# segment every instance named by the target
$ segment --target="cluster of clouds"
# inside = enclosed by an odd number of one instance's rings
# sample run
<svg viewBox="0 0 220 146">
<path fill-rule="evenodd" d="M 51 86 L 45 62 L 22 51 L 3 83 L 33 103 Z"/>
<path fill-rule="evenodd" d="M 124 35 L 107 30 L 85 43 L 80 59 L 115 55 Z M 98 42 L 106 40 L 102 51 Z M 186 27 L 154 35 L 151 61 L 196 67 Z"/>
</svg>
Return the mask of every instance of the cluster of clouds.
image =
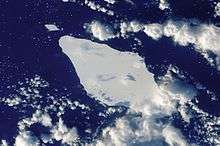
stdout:
<svg viewBox="0 0 220 146">
<path fill-rule="evenodd" d="M 170 9 L 169 2 L 168 4 L 167 0 L 160 0 L 159 7 L 161 10 Z"/>
<path fill-rule="evenodd" d="M 216 2 L 215 11 L 215 15 L 216 17 L 220 17 L 220 2 L 218 2 L 217 4 Z"/>
<path fill-rule="evenodd" d="M 171 67 L 165 76 L 161 80 L 159 85 L 154 81 L 153 74 L 147 71 L 146 66 L 142 58 L 137 54 L 129 52 L 121 52 L 110 47 L 104 44 L 95 43 L 89 40 L 75 38 L 68 36 L 62 36 L 59 43 L 64 52 L 70 59 L 75 67 L 81 83 L 85 89 L 92 97 L 97 99 L 108 105 L 121 105 L 128 106 L 130 109 L 127 115 L 117 120 L 115 126 L 105 128 L 102 133 L 101 137 L 93 143 L 85 145 L 90 146 L 112 146 L 117 145 L 126 146 L 139 145 L 143 144 L 148 145 L 162 145 L 166 144 L 171 145 L 178 145 L 183 146 L 194 145 L 186 140 L 179 130 L 174 127 L 170 122 L 171 115 L 176 112 L 179 112 L 185 122 L 189 123 L 193 115 L 187 112 L 188 110 L 187 104 L 191 103 L 194 110 L 200 112 L 205 120 L 210 118 L 204 116 L 208 113 L 202 113 L 191 101 L 197 94 L 196 88 L 188 84 L 179 79 L 173 77 L 170 72 L 178 73 L 177 69 Z M 211 136 L 206 138 L 211 141 L 212 136 L 210 133 L 213 131 L 208 131 Z M 215 144 L 219 144 L 217 137 Z M 215 123 L 217 118 L 211 122 Z M 165 120 L 168 116 L 169 118 Z M 213 124 L 212 129 L 215 124 Z"/>
<path fill-rule="evenodd" d="M 48 113 L 40 110 L 37 110 L 32 116 L 31 118 L 27 118 L 23 119 L 18 123 L 19 133 L 16 137 L 14 146 L 40 146 L 41 144 L 40 140 L 45 144 L 49 143 L 53 143 L 53 141 L 61 141 L 62 144 L 65 144 L 73 146 L 77 144 L 79 137 L 77 131 L 75 127 L 69 128 L 65 125 L 61 117 L 57 123 L 52 123 L 52 119 Z M 28 130 L 29 127 L 36 123 L 38 123 L 44 126 L 49 129 L 50 133 L 49 134 L 43 133 L 41 134 L 40 138 L 35 136 L 34 135 L 31 131 Z"/>
<path fill-rule="evenodd" d="M 207 54 L 208 51 L 211 51 L 220 56 L 220 28 L 212 24 L 202 24 L 196 21 L 178 21 L 168 20 L 162 24 L 158 23 L 143 24 L 136 21 L 127 22 L 123 22 L 119 24 L 119 26 L 120 32 L 116 32 L 114 31 L 116 30 L 111 27 L 101 23 L 97 21 L 93 21 L 89 26 L 95 29 L 90 29 L 89 32 L 96 38 L 102 41 L 106 41 L 106 40 L 118 37 L 125 37 L 123 38 L 129 37 L 130 32 L 131 33 L 144 32 L 147 36 L 152 38 L 154 40 L 158 40 L 163 37 L 168 37 L 172 39 L 176 44 L 183 46 L 193 45 L 196 50 L 200 52 L 205 56 L 203 57 L 207 57 L 208 61 L 213 62 L 213 60 L 208 57 Z M 216 63 L 218 60 L 218 58 L 216 58 Z M 217 67 L 219 68 L 218 64 Z M 108 29 L 105 28 L 108 27 Z"/>
<path fill-rule="evenodd" d="M 108 7 L 100 5 L 97 1 L 87 0 L 78 1 L 74 0 L 61 0 L 64 2 L 78 3 L 79 5 L 86 6 L 92 10 L 96 11 L 101 12 L 110 16 L 113 16 L 114 15 L 114 11 L 110 10 Z M 114 0 L 103 0 L 109 4 L 113 4 L 117 1 Z"/>
<path fill-rule="evenodd" d="M 103 0 L 106 2 L 110 4 L 112 4 L 116 3 L 116 0 Z"/>
<path fill-rule="evenodd" d="M 66 109 L 77 110 L 83 110 L 83 112 L 91 112 L 91 106 L 83 104 L 79 101 L 75 99 L 70 98 L 69 94 L 61 90 L 64 94 L 60 95 L 55 93 L 51 93 L 43 94 L 46 89 L 47 92 L 47 88 L 51 85 L 43 79 L 40 76 L 36 75 L 31 78 L 27 78 L 23 81 L 19 81 L 16 85 L 8 86 L 11 91 L 17 91 L 7 97 L 2 97 L 0 103 L 10 106 L 12 108 L 19 110 L 24 110 L 23 108 L 27 107 L 31 107 L 35 112 L 29 117 L 24 117 L 20 119 L 17 125 L 18 134 L 14 136 L 15 140 L 15 143 L 9 145 L 20 146 L 37 146 L 51 144 L 55 142 L 60 142 L 64 145 L 77 146 L 81 141 L 78 134 L 76 127 L 67 127 L 62 119 L 62 115 L 65 114 Z M 40 136 L 36 136 L 34 132 L 29 128 L 36 123 L 41 125 L 48 130 L 48 133 L 40 133 Z M 120 108 L 114 109 L 116 108 L 112 107 L 98 113 L 100 117 L 105 117 L 121 110 Z M 5 140 L 0 140 L 0 146 L 6 146 L 10 144 Z M 56 122 L 53 122 L 54 114 L 52 118 L 51 113 L 54 113 L 57 119 L 60 119 Z M 87 133 L 91 132 L 91 129 L 87 128 L 85 132 Z M 84 118 L 88 119 L 91 117 L 87 116 Z M 45 106 L 42 106 L 42 101 L 43 101 Z M 57 92 L 61 92 L 57 89 L 56 90 Z"/>
<path fill-rule="evenodd" d="M 95 3 L 97 2 L 86 0 L 85 0 L 84 4 L 89 7 L 89 8 L 93 10 L 102 12 L 108 15 L 109 15 L 113 16 L 114 14 L 114 12 L 113 11 L 108 9 L 109 8 L 103 7 L 100 5 Z M 110 0 L 108 0 L 108 2 L 113 2 Z"/>
<path fill-rule="evenodd" d="M 79 109 L 85 110 L 88 111 L 90 110 L 90 107 L 76 100 L 73 100 L 69 98 L 69 94 L 64 94 L 67 96 L 57 97 L 60 96 L 53 93 L 51 94 L 44 95 L 43 92 L 45 90 L 50 86 L 48 82 L 43 79 L 38 75 L 35 75 L 35 76 L 31 78 L 27 78 L 23 81 L 18 82 L 18 85 L 7 86 L 10 90 L 15 91 L 15 94 L 12 94 L 2 98 L 0 101 L 1 104 L 4 104 L 9 106 L 17 110 L 20 106 L 25 107 L 31 107 L 37 111 L 37 113 L 42 110 L 46 112 L 52 111 L 56 112 L 58 117 L 59 117 L 64 113 L 66 108 L 68 108 L 72 110 Z M 44 100 L 45 103 L 51 103 L 49 104 L 43 107 L 41 104 L 41 100 Z M 39 120 L 38 116 L 37 118 L 33 118 L 37 120 Z M 51 102 L 51 100 L 52 101 L 52 105 Z M 37 114 L 34 115 L 37 116 Z"/>
<path fill-rule="evenodd" d="M 7 105 L 15 109 L 20 110 L 20 107 L 30 107 L 35 111 L 31 117 L 27 117 L 19 121 L 17 126 L 19 134 L 15 137 L 15 141 L 14 146 L 40 146 L 42 140 L 44 144 L 48 143 L 52 143 L 55 141 L 61 141 L 61 143 L 69 145 L 74 145 L 77 143 L 78 137 L 77 131 L 75 127 L 69 128 L 63 123 L 63 121 L 60 115 L 64 114 L 66 108 L 73 110 L 78 109 L 89 111 L 90 107 L 86 105 L 82 104 L 78 101 L 69 99 L 68 96 L 63 96 L 58 98 L 54 95 L 49 94 L 45 95 L 41 93 L 51 85 L 47 82 L 36 74 L 33 78 L 27 78 L 23 81 L 19 81 L 17 85 L 7 86 L 12 91 L 17 91 L 7 97 L 2 97 L 0 103 Z M 50 134 L 42 134 L 40 138 L 35 136 L 33 132 L 29 130 L 30 126 L 36 123 L 38 123 L 49 129 Z M 59 119 L 58 123 L 52 123 L 52 118 L 49 113 L 54 111 Z M 7 146 L 8 144 L 6 140 L 2 140 L 0 143 L 0 146 Z M 43 100 L 47 106 L 41 106 L 41 101 Z M 52 101 L 52 104 L 48 104 L 47 105 L 47 100 Z"/>
<path fill-rule="evenodd" d="M 111 27 L 107 25 L 103 25 L 103 24 L 97 21 L 94 21 L 90 24 L 88 24 L 84 25 L 84 28 L 88 30 L 87 31 L 91 33 L 93 36 L 94 37 L 100 40 L 101 41 L 105 41 L 109 39 L 115 38 L 116 36 L 113 31 Z"/>
</svg>

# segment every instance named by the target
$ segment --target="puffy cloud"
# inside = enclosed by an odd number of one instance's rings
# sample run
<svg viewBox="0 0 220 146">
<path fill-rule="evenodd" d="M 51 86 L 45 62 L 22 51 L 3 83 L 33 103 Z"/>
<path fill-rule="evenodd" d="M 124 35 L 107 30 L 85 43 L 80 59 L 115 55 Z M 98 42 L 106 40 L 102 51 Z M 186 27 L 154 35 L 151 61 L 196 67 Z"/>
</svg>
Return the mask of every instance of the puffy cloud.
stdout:
<svg viewBox="0 0 220 146">
<path fill-rule="evenodd" d="M 185 46 L 189 44 L 193 44 L 197 49 L 208 50 L 210 50 L 219 55 L 220 55 L 220 28 L 210 24 L 211 25 L 205 24 L 201 24 L 195 23 L 195 24 L 188 22 L 181 22 L 183 21 L 176 22 L 172 21 L 168 21 L 168 22 L 164 24 L 164 35 L 168 37 L 172 37 L 174 41 L 180 44 L 181 45 Z"/>
<path fill-rule="evenodd" d="M 214 25 L 210 24 L 204 24 L 185 22 L 181 21 L 177 22 L 172 21 L 168 21 L 168 22 L 164 24 L 163 30 L 165 36 L 173 38 L 174 42 L 178 43 L 179 45 L 186 46 L 190 44 L 194 45 L 195 49 L 200 52 L 201 52 L 204 57 L 210 62 L 210 65 L 215 65 L 219 71 L 220 66 L 218 62 L 220 55 L 220 28 Z M 211 51 L 216 54 L 218 55 L 218 57 L 214 59 L 216 60 L 216 64 L 213 64 L 214 60 L 209 57 L 207 53 L 207 51 Z"/>
<path fill-rule="evenodd" d="M 43 123 L 41 124 L 47 127 L 51 127 L 52 125 L 52 120 L 49 114 L 47 113 L 43 113 L 42 111 L 38 110 L 33 114 L 31 121 L 33 121 L 35 123 Z"/>
<path fill-rule="evenodd" d="M 117 1 L 115 0 L 103 0 L 106 1 L 108 3 L 113 4 Z"/>
<path fill-rule="evenodd" d="M 27 131 L 23 132 L 19 132 L 21 133 L 16 137 L 15 141 L 15 145 L 13 146 L 40 146 L 40 142 L 39 141 L 36 137 L 31 134 L 31 132 Z"/>
<path fill-rule="evenodd" d="M 26 129 L 26 127 L 30 127 L 31 125 L 35 123 L 39 123 L 43 125 L 43 126 L 50 127 L 52 126 L 52 120 L 49 114 L 40 110 L 36 110 L 35 114 L 34 112 L 31 118 L 27 118 L 23 119 L 18 123 L 19 127 L 20 130 L 22 131 Z"/>
<path fill-rule="evenodd" d="M 71 146 L 75 145 L 76 144 L 78 139 L 79 139 L 77 132 L 77 131 L 74 127 L 70 129 L 67 128 L 65 124 L 64 124 L 62 119 L 60 117 L 59 121 L 55 127 L 53 127 L 53 129 L 51 131 L 52 135 L 52 139 L 54 139 L 58 141 L 62 141 L 63 144 L 67 144 Z"/>
<path fill-rule="evenodd" d="M 1 140 L 0 146 L 8 146 L 7 142 L 5 141 L 7 140 Z"/>
<path fill-rule="evenodd" d="M 172 37 L 174 41 L 178 43 L 183 46 L 186 46 L 190 44 L 191 42 L 191 44 L 195 43 L 196 39 L 196 36 L 192 33 L 195 33 L 189 28 L 188 24 L 183 23 L 182 25 L 182 23 L 178 23 L 170 21 L 168 21 L 166 25 L 165 23 L 163 30 L 164 28 L 164 35 L 168 37 Z"/>
<path fill-rule="evenodd" d="M 156 40 L 157 40 L 163 36 L 163 32 L 162 25 L 154 23 L 155 24 L 149 24 L 144 26 L 144 32 L 150 37 Z"/>
<path fill-rule="evenodd" d="M 198 32 L 196 36 L 197 38 L 197 42 L 196 40 L 195 45 L 199 47 L 200 48 L 207 50 L 211 50 L 215 53 L 219 55 L 220 55 L 220 28 L 213 25 L 201 25 L 199 29 L 199 34 Z"/>
<path fill-rule="evenodd" d="M 146 24 L 142 24 L 136 21 L 126 22 L 122 22 L 120 25 L 120 32 L 122 37 L 127 35 L 128 34 L 126 33 L 143 31 L 147 35 L 152 38 L 152 39 L 157 40 L 164 36 L 172 38 L 174 42 L 178 43 L 179 45 L 186 46 L 190 44 L 194 45 L 196 49 L 200 50 L 201 51 L 205 51 L 210 50 L 219 55 L 220 55 L 220 28 L 214 25 L 210 24 L 201 24 L 197 22 L 193 21 L 177 21 L 169 20 L 162 24 L 156 23 Z"/>
<path fill-rule="evenodd" d="M 175 145 L 182 146 L 186 146 L 188 145 L 186 141 L 184 140 L 182 139 L 184 139 L 181 134 L 180 131 L 169 125 L 167 126 L 163 129 L 162 133 L 164 136 L 165 140 L 169 146 L 177 146 Z"/>
<path fill-rule="evenodd" d="M 206 57 L 208 61 L 211 61 L 210 64 L 213 64 L 213 61 L 208 57 L 207 56 L 207 51 L 212 51 L 219 56 L 220 56 L 220 28 L 212 24 L 202 24 L 198 22 L 194 21 L 177 21 L 169 20 L 162 24 L 156 23 L 142 24 L 136 21 L 126 22 L 124 22 L 120 23 L 120 33 L 121 37 L 129 37 L 128 33 L 135 33 L 141 31 L 142 31 L 148 36 L 155 40 L 157 40 L 161 38 L 162 37 L 168 37 L 172 38 L 174 42 L 182 46 L 193 45 L 194 45 L 195 49 L 200 52 Z"/>
<path fill-rule="evenodd" d="M 20 121 L 18 125 L 19 125 L 20 134 L 16 137 L 16 139 L 15 146 L 36 146 L 40 145 L 40 141 L 34 136 L 31 133 L 31 131 L 27 131 L 27 130 L 31 125 L 35 123 L 39 123 L 45 126 L 50 129 L 50 134 L 41 134 L 40 138 L 43 142 L 44 143 L 53 143 L 53 140 L 60 141 L 64 144 L 70 145 L 71 146 L 75 146 L 79 139 L 76 128 L 69 128 L 66 126 L 61 118 L 59 118 L 59 120 L 56 124 L 52 124 L 52 120 L 49 114 L 45 113 L 41 111 L 37 110 L 32 116 L 31 118 L 27 118 Z"/>
<path fill-rule="evenodd" d="M 169 9 L 169 2 L 168 4 L 167 0 L 160 0 L 159 7 L 161 10 Z"/>
<path fill-rule="evenodd" d="M 126 33 L 133 32 L 138 32 L 142 30 L 144 28 L 143 25 L 136 21 L 132 21 L 130 22 L 122 22 L 120 25 L 120 32 L 122 36 L 126 35 Z"/>
<path fill-rule="evenodd" d="M 97 21 L 93 21 L 92 23 L 87 26 L 87 30 L 96 38 L 102 41 L 103 41 L 116 37 L 111 28 L 108 26 Z"/>
<path fill-rule="evenodd" d="M 93 10 L 102 12 L 108 15 L 113 16 L 114 14 L 114 12 L 113 11 L 108 9 L 109 8 L 103 7 L 95 2 L 94 1 L 86 0 L 84 2 L 85 5 L 89 7 L 89 8 Z M 113 3 L 114 0 L 105 0 L 111 3 Z"/>
<path fill-rule="evenodd" d="M 216 2 L 215 11 L 215 16 L 218 17 L 220 16 L 220 2 L 218 2 L 217 4 Z"/>
</svg>

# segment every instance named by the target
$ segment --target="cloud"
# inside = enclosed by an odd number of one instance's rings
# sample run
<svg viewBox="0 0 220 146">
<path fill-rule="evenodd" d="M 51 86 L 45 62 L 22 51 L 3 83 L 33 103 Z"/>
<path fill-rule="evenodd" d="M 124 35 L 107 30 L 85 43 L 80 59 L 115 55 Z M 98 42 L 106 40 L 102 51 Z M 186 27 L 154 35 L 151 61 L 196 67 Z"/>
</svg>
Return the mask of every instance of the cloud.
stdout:
<svg viewBox="0 0 220 146">
<path fill-rule="evenodd" d="M 159 7 L 161 10 L 169 9 L 170 7 L 168 2 L 166 1 L 168 0 L 160 0 Z"/>
<path fill-rule="evenodd" d="M 174 41 L 178 43 L 183 46 L 188 46 L 186 45 L 192 44 L 198 49 L 206 50 L 210 50 L 219 55 L 220 55 L 220 28 L 215 26 L 211 24 L 202 24 L 186 22 L 178 21 L 180 22 L 169 21 L 168 22 L 164 24 L 164 35 L 168 37 L 172 37 Z"/>
<path fill-rule="evenodd" d="M 115 0 L 103 0 L 106 1 L 108 3 L 113 4 L 117 1 Z"/>
<path fill-rule="evenodd" d="M 167 126 L 163 129 L 162 133 L 164 136 L 165 140 L 169 146 L 176 146 L 174 145 L 182 146 L 186 146 L 188 145 L 186 141 L 184 141 L 182 136 L 180 132 L 180 131 L 169 125 Z"/>
<path fill-rule="evenodd" d="M 8 146 L 7 142 L 5 141 L 7 140 L 1 140 L 0 146 Z"/>
<path fill-rule="evenodd" d="M 120 32 L 122 36 L 125 36 L 127 33 L 132 32 L 138 32 L 142 30 L 143 30 L 144 26 L 143 28 L 143 25 L 136 21 L 132 21 L 130 22 L 124 22 L 120 23 Z"/>
<path fill-rule="evenodd" d="M 40 142 L 39 141 L 36 137 L 32 135 L 30 131 L 26 131 L 24 132 L 20 132 L 18 136 L 17 136 L 15 140 L 15 145 L 13 146 L 40 146 Z"/>
<path fill-rule="evenodd" d="M 215 11 L 215 15 L 216 17 L 220 17 L 220 2 L 218 2 L 217 4 L 216 2 Z"/>
<path fill-rule="evenodd" d="M 52 139 L 54 139 L 58 141 L 60 141 L 64 144 L 67 144 L 71 146 L 75 145 L 78 141 L 79 138 L 77 132 L 76 128 L 72 127 L 74 128 L 68 129 L 66 126 L 63 122 L 64 121 L 60 118 L 58 123 L 56 125 L 51 131 L 52 135 Z"/>
<path fill-rule="evenodd" d="M 147 35 L 155 40 L 156 40 L 160 39 L 163 35 L 163 32 L 162 25 L 154 23 L 154 24 L 145 25 L 144 27 L 144 31 Z"/>
<path fill-rule="evenodd" d="M 108 26 L 97 21 L 93 21 L 92 23 L 87 26 L 85 26 L 88 32 L 90 32 L 93 36 L 101 41 L 103 41 L 114 38 L 116 37 L 112 30 L 112 28 Z"/>
<path fill-rule="evenodd" d="M 34 136 L 31 133 L 31 131 L 27 131 L 28 128 L 35 123 L 39 123 L 49 129 L 50 133 L 48 134 L 42 133 L 39 139 L 40 139 L 44 142 L 42 143 L 53 143 L 53 140 L 60 141 L 61 141 L 61 143 L 73 146 L 78 142 L 79 138 L 77 131 L 77 130 L 75 127 L 69 128 L 65 125 L 62 119 L 60 117 L 58 122 L 54 124 L 52 124 L 52 120 L 48 114 L 38 110 L 32 116 L 32 118 L 27 118 L 20 121 L 18 125 L 19 125 L 20 134 L 16 137 L 16 139 L 15 146 L 36 146 L 40 145 L 40 141 Z"/>
<path fill-rule="evenodd" d="M 119 24 L 120 32 L 120 36 L 124 38 L 128 38 L 130 33 L 136 33 L 141 31 L 143 32 L 148 36 L 155 40 L 158 40 L 163 37 L 168 37 L 172 39 L 176 44 L 183 46 L 193 45 L 196 50 L 200 52 L 203 56 L 207 58 L 207 61 L 210 61 L 210 64 L 213 65 L 213 60 L 209 57 L 207 51 L 211 51 L 216 54 L 220 57 L 220 28 L 212 24 L 202 24 L 196 21 L 180 21 L 168 20 L 162 24 L 158 23 L 154 23 L 144 24 L 137 21 L 125 22 L 123 22 Z M 217 63 L 216 65 L 219 69 L 220 68 Z M 218 58 L 215 60 L 219 60 Z"/>
<path fill-rule="evenodd" d="M 27 118 L 23 119 L 18 123 L 19 127 L 19 131 L 20 130 L 22 131 L 26 129 L 26 127 L 30 127 L 31 125 L 35 123 L 39 123 L 46 127 L 51 127 L 52 125 L 52 120 L 49 114 L 40 110 L 36 110 L 35 114 L 34 112 L 31 118 Z"/>
<path fill-rule="evenodd" d="M 161 38 L 162 37 L 169 37 L 173 39 L 173 41 L 182 46 L 186 46 L 192 44 L 197 50 L 202 52 L 210 50 L 220 56 L 220 28 L 212 24 L 200 24 L 199 22 L 193 21 L 178 21 L 168 20 L 162 24 L 156 23 L 143 24 L 137 21 L 125 22 L 119 23 L 120 33 L 116 34 L 120 34 L 121 37 L 128 37 L 130 32 L 131 33 L 136 33 L 141 31 L 145 32 L 145 34 L 155 40 L 157 40 Z M 104 25 L 97 21 L 93 21 L 90 25 L 89 29 L 93 36 L 99 39 L 100 40 L 106 40 L 114 38 L 119 35 L 114 35 L 115 33 L 113 33 L 113 28 L 109 26 Z"/>
<path fill-rule="evenodd" d="M 89 8 L 93 10 L 102 12 L 108 15 L 113 16 L 114 14 L 114 12 L 113 11 L 108 9 L 109 8 L 103 7 L 95 2 L 94 1 L 86 0 L 84 2 L 85 5 L 89 7 Z M 113 3 L 114 0 L 106 0 L 107 2 L 112 3 Z"/>
</svg>

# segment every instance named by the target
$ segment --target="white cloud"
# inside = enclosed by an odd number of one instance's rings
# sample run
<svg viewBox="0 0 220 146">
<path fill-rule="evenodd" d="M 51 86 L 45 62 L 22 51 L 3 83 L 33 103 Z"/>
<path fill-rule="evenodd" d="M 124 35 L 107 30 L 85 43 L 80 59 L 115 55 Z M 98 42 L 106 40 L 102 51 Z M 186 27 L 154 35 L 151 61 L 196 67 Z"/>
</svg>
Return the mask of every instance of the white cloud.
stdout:
<svg viewBox="0 0 220 146">
<path fill-rule="evenodd" d="M 47 113 L 43 113 L 42 111 L 38 110 L 33 114 L 31 121 L 33 121 L 35 123 L 43 123 L 41 124 L 47 127 L 51 127 L 52 125 L 52 120 L 49 114 Z"/>
<path fill-rule="evenodd" d="M 70 145 L 71 146 L 75 146 L 79 139 L 76 128 L 75 127 L 69 128 L 68 129 L 61 118 L 59 118 L 59 120 L 56 124 L 52 124 L 52 120 L 51 117 L 47 113 L 37 110 L 32 116 L 31 118 L 26 118 L 22 120 L 18 123 L 20 133 L 16 138 L 15 146 L 36 146 L 40 145 L 39 139 L 38 141 L 37 138 L 32 135 L 30 131 L 26 131 L 27 129 L 28 128 L 35 123 L 39 123 L 45 126 L 50 129 L 50 134 L 43 134 L 42 132 L 41 137 L 40 137 L 44 144 L 45 143 L 53 143 L 53 140 L 60 141 L 64 144 Z M 37 145 L 32 145 L 35 143 Z"/>
<path fill-rule="evenodd" d="M 156 23 L 146 24 L 142 24 L 136 21 L 126 22 L 124 22 L 120 23 L 120 35 L 125 38 L 129 37 L 128 33 L 133 33 L 141 31 L 145 32 L 145 34 L 155 40 L 157 40 L 161 38 L 162 37 L 168 37 L 172 38 L 174 42 L 182 46 L 193 45 L 194 45 L 195 49 L 200 52 L 205 56 L 207 51 L 212 51 L 219 56 L 220 56 L 220 28 L 212 24 L 202 24 L 198 22 L 194 21 L 177 21 L 169 20 L 162 24 Z M 209 57 L 205 57 L 210 61 Z M 214 62 L 210 62 L 211 65 Z"/>
<path fill-rule="evenodd" d="M 99 4 L 99 1 L 89 0 L 75 1 L 77 0 L 61 0 L 64 2 L 70 2 L 81 5 L 82 6 L 86 6 L 92 10 L 104 13 L 110 16 L 113 16 L 114 15 L 114 11 L 110 10 L 108 6 L 102 6 L 102 4 Z M 117 1 L 113 0 L 103 0 L 109 3 L 109 4 L 113 4 Z"/>
<path fill-rule="evenodd" d="M 2 100 L 9 106 L 15 106 L 21 104 L 22 102 L 21 98 L 17 96 L 16 96 L 12 98 L 3 98 Z"/>
<path fill-rule="evenodd" d="M 169 9 L 170 7 L 169 6 L 169 2 L 168 4 L 167 0 L 160 0 L 159 7 L 161 10 Z"/>
<path fill-rule="evenodd" d="M 8 146 L 7 142 L 5 141 L 7 140 L 1 140 L 0 146 Z"/>
<path fill-rule="evenodd" d="M 120 23 L 120 32 L 122 36 L 126 36 L 127 33 L 132 32 L 138 32 L 142 30 L 143 30 L 144 26 L 143 28 L 143 25 L 136 21 L 132 21 L 130 22 L 124 22 Z"/>
<path fill-rule="evenodd" d="M 144 26 L 144 32 L 150 37 L 156 40 L 157 40 L 162 37 L 163 33 L 162 25 L 154 23 L 155 24 L 149 24 Z"/>
<path fill-rule="evenodd" d="M 113 4 L 117 1 L 115 0 L 103 0 L 106 1 L 108 3 Z"/>
<path fill-rule="evenodd" d="M 97 21 L 93 21 L 92 23 L 87 26 L 85 26 L 90 33 L 92 33 L 93 36 L 98 39 L 102 41 L 103 41 L 116 37 L 113 32 L 111 28 L 108 26 Z"/>
<path fill-rule="evenodd" d="M 35 114 L 34 112 L 31 118 L 27 118 L 23 119 L 18 123 L 19 127 L 19 130 L 23 131 L 24 130 L 28 127 L 29 127 L 33 124 L 35 123 L 39 123 L 43 125 L 43 126 L 50 127 L 52 126 L 52 120 L 49 114 L 40 110 L 36 110 Z"/>
<path fill-rule="evenodd" d="M 74 128 L 68 129 L 66 126 L 63 122 L 63 121 L 60 117 L 59 121 L 55 127 L 53 127 L 53 129 L 51 130 L 52 136 L 52 138 L 58 141 L 60 141 L 64 144 L 68 144 L 68 145 L 72 146 L 76 145 L 78 139 L 79 139 L 76 128 L 72 127 Z"/>
<path fill-rule="evenodd" d="M 174 41 L 178 43 L 183 46 L 190 45 L 188 44 L 193 44 L 197 49 L 206 50 L 210 50 L 219 55 L 220 55 L 220 28 L 210 24 L 211 25 L 205 24 L 201 24 L 195 23 L 193 24 L 189 22 L 180 22 L 182 21 L 176 22 L 172 21 L 168 21 L 165 25 L 164 23 L 164 35 L 168 37 L 172 37 Z"/>
<path fill-rule="evenodd" d="M 114 12 L 113 11 L 108 9 L 109 8 L 103 7 L 95 2 L 94 1 L 86 0 L 84 2 L 85 5 L 89 7 L 89 8 L 93 10 L 102 12 L 108 15 L 113 16 L 114 14 Z M 111 2 L 114 0 L 108 0 L 107 1 Z"/>
<path fill-rule="evenodd" d="M 215 15 L 216 17 L 220 17 L 220 2 L 218 2 L 217 4 L 216 2 L 215 11 Z"/>
<path fill-rule="evenodd" d="M 180 132 L 180 131 L 169 125 L 165 127 L 162 132 L 164 136 L 165 140 L 169 145 L 170 146 L 177 146 L 175 145 L 182 146 L 186 146 L 188 145 L 186 141 L 184 141 L 182 136 Z"/>
<path fill-rule="evenodd" d="M 15 145 L 13 146 L 40 146 L 40 142 L 39 141 L 35 136 L 31 135 L 32 134 L 28 131 L 24 131 L 26 132 L 20 132 L 18 136 L 17 136 L 15 140 Z"/>
<path fill-rule="evenodd" d="M 190 44 L 194 45 L 197 50 L 204 51 L 210 50 L 219 55 L 220 57 L 220 28 L 212 24 L 201 24 L 197 22 L 193 21 L 177 21 L 169 20 L 162 24 L 157 23 L 143 24 L 142 24 L 136 21 L 126 22 L 122 22 L 120 25 L 120 32 L 122 37 L 127 35 L 129 33 L 133 32 L 133 33 L 141 31 L 145 32 L 145 34 L 152 38 L 152 39 L 157 40 L 164 36 L 172 38 L 174 42 L 178 43 L 179 45 L 186 46 Z"/>
<path fill-rule="evenodd" d="M 165 23 L 163 30 L 164 28 L 164 35 L 168 37 L 173 37 L 173 40 L 183 46 L 188 46 L 186 45 L 192 44 L 196 42 L 196 36 L 194 34 L 195 32 L 194 31 L 190 29 L 189 25 L 186 23 L 178 23 L 170 21 L 168 21 L 166 25 Z"/>
<path fill-rule="evenodd" d="M 195 45 L 202 49 L 209 50 L 210 50 L 219 55 L 220 55 L 220 28 L 213 25 L 201 25 L 199 31 L 199 32 L 196 37 L 197 37 L 197 43 L 196 41 Z"/>
</svg>

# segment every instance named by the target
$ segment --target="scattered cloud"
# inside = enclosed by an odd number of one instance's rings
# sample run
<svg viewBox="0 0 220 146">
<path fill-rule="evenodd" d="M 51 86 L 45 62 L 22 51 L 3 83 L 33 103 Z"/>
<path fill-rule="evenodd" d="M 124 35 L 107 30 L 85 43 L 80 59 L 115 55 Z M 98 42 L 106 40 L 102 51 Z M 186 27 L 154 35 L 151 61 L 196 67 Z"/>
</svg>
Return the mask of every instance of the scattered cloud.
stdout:
<svg viewBox="0 0 220 146">
<path fill-rule="evenodd" d="M 13 146 L 40 146 L 40 142 L 36 137 L 32 135 L 30 131 L 26 131 L 24 132 L 20 132 L 18 136 L 17 136 L 15 140 L 15 145 Z"/>
<path fill-rule="evenodd" d="M 161 10 L 169 9 L 170 7 L 168 2 L 166 1 L 168 0 L 160 0 L 159 7 Z"/>
<path fill-rule="evenodd" d="M 182 46 L 184 46 L 193 45 L 197 51 L 201 52 L 208 61 L 210 61 L 210 64 L 213 65 L 214 60 L 210 59 L 207 52 L 211 51 L 219 56 L 220 56 L 220 28 L 212 24 L 202 24 L 198 22 L 194 21 L 180 21 L 168 20 L 162 24 L 156 23 L 143 24 L 137 21 L 125 22 L 121 22 L 119 25 L 120 32 L 113 33 L 118 35 L 113 35 L 112 31 L 114 31 L 112 27 L 108 26 L 108 29 L 106 29 L 104 24 L 101 25 L 99 22 L 95 21 L 97 23 L 92 23 L 94 26 L 94 31 L 91 31 L 93 35 L 94 36 L 100 40 L 107 40 L 113 38 L 117 36 L 118 37 L 120 36 L 124 38 L 128 38 L 130 33 L 136 33 L 141 31 L 143 32 L 148 36 L 155 40 L 159 40 L 162 37 L 168 37 L 172 39 L 176 43 Z M 216 64 L 217 68 L 219 68 L 218 64 Z M 109 33 L 109 28 L 111 28 L 110 31 Z M 215 60 L 219 60 L 218 58 Z"/>
<path fill-rule="evenodd" d="M 113 32 L 112 28 L 109 26 L 101 23 L 97 21 L 93 21 L 92 23 L 86 26 L 86 25 L 84 26 L 87 30 L 89 32 L 96 38 L 100 40 L 100 41 L 104 41 L 110 39 L 117 37 L 116 36 Z"/>
<path fill-rule="evenodd" d="M 58 141 L 62 141 L 63 144 L 67 144 L 71 146 L 77 145 L 75 144 L 77 143 L 79 138 L 77 132 L 76 128 L 72 127 L 74 128 L 68 129 L 66 126 L 63 122 L 64 121 L 60 118 L 58 123 L 56 124 L 51 131 L 52 135 L 52 139 L 54 139 Z"/>
<path fill-rule="evenodd" d="M 216 17 L 220 17 L 220 2 L 218 2 L 217 4 L 216 2 L 215 11 L 215 15 Z"/>
<path fill-rule="evenodd" d="M 110 4 L 113 4 L 117 1 L 115 0 L 103 0 L 106 2 Z"/>
</svg>

